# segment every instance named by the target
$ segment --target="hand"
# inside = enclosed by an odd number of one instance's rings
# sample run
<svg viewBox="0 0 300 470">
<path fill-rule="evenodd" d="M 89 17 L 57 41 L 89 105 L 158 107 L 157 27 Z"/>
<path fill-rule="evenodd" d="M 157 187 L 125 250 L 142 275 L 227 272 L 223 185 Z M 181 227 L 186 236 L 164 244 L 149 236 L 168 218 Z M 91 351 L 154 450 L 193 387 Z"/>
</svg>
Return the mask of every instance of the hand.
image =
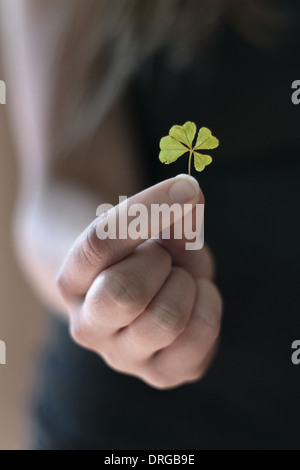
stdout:
<svg viewBox="0 0 300 470">
<path fill-rule="evenodd" d="M 58 287 L 67 304 L 70 317 L 70 329 L 73 339 L 84 347 L 97 352 L 113 370 L 138 377 L 152 386 L 161 389 L 172 388 L 184 383 L 196 381 L 203 376 L 215 352 L 221 321 L 222 301 L 218 290 L 211 281 L 213 274 L 213 262 L 207 247 L 197 251 L 187 251 L 185 247 L 186 239 L 179 240 L 172 237 L 168 240 L 99 239 L 96 231 L 98 224 L 105 224 L 105 218 L 101 217 L 95 220 L 81 235 L 72 248 L 57 278 Z M 162 204 L 187 203 L 195 205 L 204 203 L 203 195 L 196 181 L 192 178 L 182 176 L 164 181 L 128 199 L 128 205 L 142 203 L 150 209 L 151 204 Z"/>
</svg>

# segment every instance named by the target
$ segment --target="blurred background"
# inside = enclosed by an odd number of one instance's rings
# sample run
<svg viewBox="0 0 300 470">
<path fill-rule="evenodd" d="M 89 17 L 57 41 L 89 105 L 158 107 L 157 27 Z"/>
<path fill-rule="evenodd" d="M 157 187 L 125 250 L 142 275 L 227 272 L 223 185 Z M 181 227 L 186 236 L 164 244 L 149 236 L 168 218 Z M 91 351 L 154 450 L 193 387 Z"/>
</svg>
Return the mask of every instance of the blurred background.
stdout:
<svg viewBox="0 0 300 470">
<path fill-rule="evenodd" d="M 29 440 L 30 428 L 29 416 L 30 402 L 30 393 L 35 381 L 34 371 L 36 362 L 38 356 L 37 352 L 44 340 L 44 336 L 46 320 L 43 314 L 43 309 L 31 291 L 18 267 L 14 256 L 11 238 L 11 223 L 13 208 L 17 187 L 17 179 L 14 149 L 10 137 L 6 105 L 0 105 L 0 215 L 1 219 L 0 228 L 0 339 L 6 343 L 7 365 L 0 365 L 0 450 L 25 449 Z M 3 79 L 1 63 L 0 57 L 0 79 Z"/>
</svg>

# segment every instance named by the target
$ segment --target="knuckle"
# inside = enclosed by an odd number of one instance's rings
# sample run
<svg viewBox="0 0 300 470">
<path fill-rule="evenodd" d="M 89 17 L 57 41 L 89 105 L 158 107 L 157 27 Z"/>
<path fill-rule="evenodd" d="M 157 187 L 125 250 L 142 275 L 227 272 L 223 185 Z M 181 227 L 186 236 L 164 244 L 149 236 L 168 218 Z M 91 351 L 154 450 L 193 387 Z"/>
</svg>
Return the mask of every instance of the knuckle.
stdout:
<svg viewBox="0 0 300 470">
<path fill-rule="evenodd" d="M 189 371 L 190 377 L 189 381 L 197 381 L 203 378 L 209 369 L 217 351 L 217 345 L 213 344 L 209 350 L 208 350 L 204 356 L 198 358 L 198 361 L 190 366 Z"/>
<path fill-rule="evenodd" d="M 68 283 L 65 276 L 63 271 L 60 271 L 55 280 L 56 286 L 60 294 L 65 298 L 68 296 L 69 288 Z"/>
<path fill-rule="evenodd" d="M 82 321 L 72 321 L 70 327 L 70 335 L 74 342 L 82 346 L 89 346 L 89 345 L 91 341 L 91 332 L 88 324 Z"/>
<path fill-rule="evenodd" d="M 213 342 L 217 341 L 218 337 L 219 339 L 221 329 L 221 325 L 220 320 L 216 325 L 211 328 L 211 337 Z"/>
<path fill-rule="evenodd" d="M 156 349 L 160 349 L 160 345 L 157 345 L 157 338 L 154 334 L 153 330 L 149 327 L 149 323 L 145 324 L 142 324 L 138 322 L 135 325 L 134 323 L 127 328 L 128 345 L 130 345 L 130 347 L 139 351 L 147 352 L 150 356 Z"/>
<path fill-rule="evenodd" d="M 72 291 L 72 280 L 68 274 L 68 268 L 67 270 L 64 264 L 58 273 L 55 279 L 55 284 L 58 291 L 61 295 L 64 300 L 68 303 L 72 303 L 72 300 L 74 300 L 74 295 Z"/>
<path fill-rule="evenodd" d="M 203 289 L 204 294 L 210 301 L 206 303 L 210 308 L 201 308 L 199 311 L 200 320 L 210 328 L 212 336 L 218 336 L 220 331 L 222 317 L 223 307 L 223 303 L 221 295 L 217 287 L 211 282 L 202 278 L 201 283 L 201 290 Z"/>
<path fill-rule="evenodd" d="M 169 378 L 163 375 L 160 375 L 159 377 L 155 374 L 149 374 L 142 378 L 146 383 L 156 389 L 161 390 L 167 390 L 176 386 L 179 385 L 178 382 L 174 382 Z"/>
<path fill-rule="evenodd" d="M 203 378 L 208 367 L 206 366 L 201 362 L 202 363 L 198 364 L 190 369 L 189 373 L 186 379 L 186 381 L 193 382 L 197 381 Z"/>
<path fill-rule="evenodd" d="M 167 332 L 177 335 L 183 331 L 185 324 L 185 319 L 183 314 L 179 311 L 179 307 L 169 301 L 168 302 L 155 304 L 152 306 L 153 314 L 153 323 L 161 329 Z"/>
<path fill-rule="evenodd" d="M 190 274 L 185 269 L 178 266 L 173 267 L 173 277 L 177 277 L 180 281 L 180 289 L 183 293 L 184 291 L 184 296 L 182 296 L 182 300 L 186 301 L 185 302 L 189 299 L 194 299 L 196 295 L 196 285 L 194 280 Z"/>
<path fill-rule="evenodd" d="M 167 381 L 162 379 L 155 382 L 150 382 L 150 385 L 158 390 L 167 390 L 176 386 L 174 383 L 174 385 L 169 381 Z"/>
<path fill-rule="evenodd" d="M 168 373 L 160 372 L 152 370 L 146 374 L 142 377 L 144 381 L 153 387 L 159 390 L 167 390 L 175 388 L 180 386 L 190 381 L 191 380 L 186 378 L 180 377 L 171 377 Z"/>
<path fill-rule="evenodd" d="M 185 383 L 193 383 L 202 380 L 205 374 L 206 370 L 200 370 L 200 371 L 192 373 L 185 381 Z"/>
<path fill-rule="evenodd" d="M 75 305 L 76 305 L 78 300 L 77 296 L 74 292 L 73 287 L 73 283 L 66 271 L 66 270 L 62 269 L 57 276 L 55 280 L 55 283 L 57 290 L 66 304 L 66 308 L 70 311 L 72 311 L 74 306 Z"/>
<path fill-rule="evenodd" d="M 220 334 L 221 328 L 221 324 L 218 315 L 215 319 L 214 317 L 214 313 L 210 312 L 209 314 L 205 313 L 201 313 L 201 321 L 204 326 L 205 324 L 205 328 L 202 331 L 202 336 L 207 342 L 208 340 L 208 344 L 214 344 L 218 339 Z"/>
<path fill-rule="evenodd" d="M 105 363 L 113 370 L 117 372 L 129 375 L 133 375 L 140 376 L 138 369 L 135 364 L 130 361 L 126 358 L 126 353 L 125 355 L 121 355 L 114 350 L 110 347 L 104 349 L 106 350 L 101 352 L 101 356 Z"/>
<path fill-rule="evenodd" d="M 190 283 L 192 279 L 192 277 L 188 272 L 187 270 L 179 266 L 174 266 L 173 269 L 173 275 L 176 275 L 181 277 L 182 281 L 186 283 Z"/>
<path fill-rule="evenodd" d="M 137 323 L 130 324 L 126 329 L 126 344 L 130 349 L 134 351 L 135 351 L 137 347 L 138 349 L 147 347 L 149 342 L 148 338 L 149 334 L 147 334 L 149 330 L 149 328 L 145 328 L 145 325 L 140 326 L 138 321 Z"/>
<path fill-rule="evenodd" d="M 148 243 L 151 244 L 151 248 L 153 251 L 153 255 L 154 255 L 165 261 L 169 266 L 170 268 L 172 265 L 172 257 L 168 250 L 166 248 L 156 241 L 152 240 L 149 240 Z"/>
<path fill-rule="evenodd" d="M 87 330 L 95 331 L 102 327 L 100 326 L 105 326 L 105 321 L 109 318 L 109 314 L 105 308 L 101 305 L 101 301 L 92 293 L 94 292 L 89 291 L 82 306 L 82 313 L 84 317 L 84 328 Z"/>
<path fill-rule="evenodd" d="M 186 371 L 183 373 L 176 375 L 176 377 L 171 377 L 166 374 L 162 373 L 156 374 L 152 374 L 148 377 L 147 381 L 155 388 L 162 390 L 166 390 L 178 387 L 184 384 L 191 383 L 198 381 L 204 377 L 205 373 L 205 369 L 202 367 L 192 370 L 194 371 Z"/>
<path fill-rule="evenodd" d="M 118 372 L 122 372 L 121 368 L 117 366 L 117 364 L 114 355 L 109 352 L 102 352 L 101 356 L 106 365 L 112 369 Z"/>
<path fill-rule="evenodd" d="M 106 239 L 100 240 L 97 235 L 96 231 L 94 227 L 89 227 L 86 232 L 81 245 L 82 250 L 82 254 L 85 260 L 92 266 L 97 268 L 102 265 L 106 264 L 111 255 L 111 246 Z"/>
<path fill-rule="evenodd" d="M 108 296 L 113 302 L 115 304 L 119 306 L 136 307 L 143 304 L 144 295 L 145 287 L 140 279 L 132 272 L 117 270 L 116 269 L 107 272 L 106 280 L 105 285 L 105 291 Z"/>
</svg>

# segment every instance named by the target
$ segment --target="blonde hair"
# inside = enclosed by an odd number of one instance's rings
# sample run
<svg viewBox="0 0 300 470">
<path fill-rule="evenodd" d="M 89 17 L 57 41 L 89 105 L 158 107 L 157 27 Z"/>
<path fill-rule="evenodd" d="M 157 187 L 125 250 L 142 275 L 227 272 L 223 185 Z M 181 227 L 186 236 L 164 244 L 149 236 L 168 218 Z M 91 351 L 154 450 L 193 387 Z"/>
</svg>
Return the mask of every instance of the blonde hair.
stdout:
<svg viewBox="0 0 300 470">
<path fill-rule="evenodd" d="M 61 45 L 57 67 L 58 71 L 54 105 L 52 130 L 56 145 L 56 154 L 61 154 L 94 135 L 107 112 L 124 88 L 134 70 L 148 57 L 162 47 L 165 49 L 169 67 L 183 67 L 204 51 L 211 50 L 223 20 L 228 20 L 236 30 L 248 40 L 261 47 L 269 47 L 275 44 L 281 32 L 287 28 L 288 20 L 282 12 L 261 0 L 78 0 L 63 0 L 63 13 L 65 17 L 65 33 Z"/>
</svg>

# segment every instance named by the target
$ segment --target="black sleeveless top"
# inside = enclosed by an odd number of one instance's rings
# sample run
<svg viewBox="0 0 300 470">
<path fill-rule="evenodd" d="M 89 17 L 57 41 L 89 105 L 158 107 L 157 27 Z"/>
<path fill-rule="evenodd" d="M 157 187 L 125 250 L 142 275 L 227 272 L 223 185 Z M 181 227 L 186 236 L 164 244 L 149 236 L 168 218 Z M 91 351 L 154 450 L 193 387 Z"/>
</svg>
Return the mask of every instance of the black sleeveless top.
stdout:
<svg viewBox="0 0 300 470">
<path fill-rule="evenodd" d="M 291 103 L 292 82 L 300 78 L 299 63 L 299 41 L 294 35 L 289 43 L 267 51 L 251 46 L 229 28 L 225 27 L 214 57 L 181 71 L 174 71 L 165 64 L 163 51 L 145 64 L 132 80 L 130 92 L 133 113 L 144 151 L 142 155 L 147 185 L 186 171 L 187 163 L 183 157 L 171 166 L 162 166 L 158 160 L 158 143 L 173 124 L 182 124 L 188 120 L 210 127 L 221 140 L 221 148 L 214 152 L 214 161 L 198 178 L 206 198 L 205 221 L 205 238 L 215 254 L 217 266 L 217 284 L 224 298 L 224 318 L 219 351 L 209 371 L 201 381 L 168 391 L 159 391 L 134 378 L 112 371 L 98 356 L 75 345 L 69 337 L 67 326 L 53 318 L 51 340 L 42 362 L 34 407 L 36 422 L 35 447 L 43 449 L 235 449 L 300 449 L 299 431 L 300 401 L 300 366 L 293 366 L 291 345 L 294 340 L 300 339 L 300 308 L 299 295 L 300 267 L 299 192 L 300 170 L 300 108 Z"/>
</svg>

